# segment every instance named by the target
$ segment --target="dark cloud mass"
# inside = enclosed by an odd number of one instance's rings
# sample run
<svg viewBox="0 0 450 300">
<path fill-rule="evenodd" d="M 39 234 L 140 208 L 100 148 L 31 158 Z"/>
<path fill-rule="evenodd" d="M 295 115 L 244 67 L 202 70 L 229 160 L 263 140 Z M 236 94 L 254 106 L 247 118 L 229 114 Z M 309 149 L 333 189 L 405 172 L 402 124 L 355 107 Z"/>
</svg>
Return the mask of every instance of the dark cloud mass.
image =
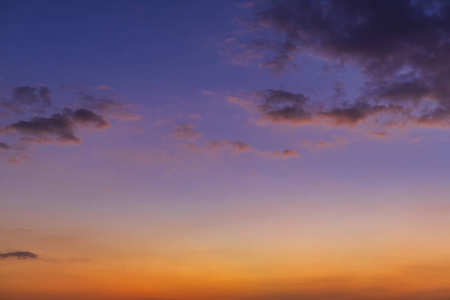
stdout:
<svg viewBox="0 0 450 300">
<path fill-rule="evenodd" d="M 450 20 L 450 1 L 439 0 L 421 1 L 393 0 L 389 1 L 369 0 L 364 1 L 344 0 L 335 1 L 329 0 L 280 0 L 262 4 L 255 13 L 253 27 L 270 34 L 253 42 L 253 48 L 274 53 L 264 64 L 270 69 L 284 70 L 291 64 L 295 55 L 306 54 L 339 65 L 349 64 L 359 67 L 366 80 L 359 99 L 347 99 L 351 104 L 329 107 L 315 115 L 331 118 L 339 125 L 353 125 L 369 117 L 388 112 L 400 114 L 404 120 L 417 125 L 449 125 L 450 109 Z M 274 108 L 271 98 L 266 96 L 261 107 L 264 114 L 275 122 L 301 123 L 311 117 L 312 112 L 304 108 L 306 103 L 283 96 L 283 103 L 277 100 Z"/>
<path fill-rule="evenodd" d="M 128 105 L 119 103 L 108 98 L 88 95 L 79 90 L 88 89 L 94 89 L 98 91 L 111 90 L 110 86 L 102 85 L 94 87 L 74 86 L 62 86 L 61 89 L 66 90 L 75 89 L 79 101 L 71 104 L 65 103 L 66 99 L 62 98 L 60 102 L 65 104 L 66 108 L 62 109 L 52 104 L 51 93 L 50 89 L 42 85 L 38 87 L 22 86 L 13 88 L 9 97 L 1 97 L 6 100 L 0 102 L 0 117 L 4 120 L 0 127 L 0 135 L 9 135 L 8 143 L 0 142 L 0 150 L 13 150 L 17 153 L 2 154 L 2 157 L 8 157 L 8 162 L 17 163 L 30 158 L 22 152 L 27 151 L 30 144 L 39 145 L 49 144 L 76 145 L 82 142 L 77 133 L 83 129 L 96 130 L 106 128 L 111 126 L 109 119 L 118 119 L 122 121 L 137 120 L 142 116 L 126 111 Z M 13 140 L 10 145 L 9 140 Z"/>
<path fill-rule="evenodd" d="M 0 253 L 0 259 L 12 258 L 23 259 L 37 259 L 38 257 L 39 256 L 34 253 L 26 251 L 12 251 L 14 252 Z"/>
<path fill-rule="evenodd" d="M 328 109 L 318 106 L 313 106 L 308 103 L 309 98 L 300 93 L 296 94 L 281 90 L 266 90 L 256 93 L 262 103 L 258 106 L 263 115 L 264 119 L 272 123 L 288 123 L 292 125 L 297 125 L 308 124 L 320 121 L 320 119 L 328 119 L 332 121 L 334 125 L 355 125 L 364 120 L 379 113 L 387 113 L 392 112 L 394 113 L 403 112 L 403 107 L 391 104 L 386 105 L 378 104 L 372 104 L 362 101 L 358 101 L 352 104 L 343 103 L 342 105 L 333 107 Z"/>
<path fill-rule="evenodd" d="M 81 109 L 74 111 L 67 108 L 62 112 L 54 114 L 50 117 L 35 117 L 28 121 L 19 121 L 3 128 L 0 132 L 12 134 L 18 133 L 26 136 L 30 136 L 46 139 L 50 136 L 55 137 L 58 142 L 63 143 L 74 143 L 78 144 L 82 141 L 75 135 L 75 131 L 78 126 L 91 127 L 95 129 L 101 129 L 109 126 L 109 123 L 101 116 L 87 109 Z"/>
</svg>

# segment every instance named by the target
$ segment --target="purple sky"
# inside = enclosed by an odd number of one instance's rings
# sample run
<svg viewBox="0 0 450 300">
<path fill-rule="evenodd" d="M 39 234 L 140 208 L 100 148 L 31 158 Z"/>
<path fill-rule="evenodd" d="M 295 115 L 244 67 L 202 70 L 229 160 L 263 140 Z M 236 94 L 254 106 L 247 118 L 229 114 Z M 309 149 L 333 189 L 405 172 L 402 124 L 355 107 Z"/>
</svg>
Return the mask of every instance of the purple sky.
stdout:
<svg viewBox="0 0 450 300">
<path fill-rule="evenodd" d="M 445 299 L 450 297 L 449 223 L 450 137 L 450 4 L 445 1 L 194 1 L 1 1 L 0 8 L 0 280 L 0 299 L 163 299 L 254 300 L 277 299 Z"/>
</svg>

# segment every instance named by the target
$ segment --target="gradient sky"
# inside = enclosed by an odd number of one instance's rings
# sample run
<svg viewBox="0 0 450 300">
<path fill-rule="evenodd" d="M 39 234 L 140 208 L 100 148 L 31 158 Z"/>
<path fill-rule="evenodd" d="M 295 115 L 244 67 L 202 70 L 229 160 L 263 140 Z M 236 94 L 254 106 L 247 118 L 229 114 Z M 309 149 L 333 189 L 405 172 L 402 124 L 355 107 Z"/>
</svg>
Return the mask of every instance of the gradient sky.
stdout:
<svg viewBox="0 0 450 300">
<path fill-rule="evenodd" d="M 450 133 L 450 1 L 303 0 L 297 1 L 19 1 L 0 1 L 0 300 L 356 300 L 450 300 Z"/>
</svg>

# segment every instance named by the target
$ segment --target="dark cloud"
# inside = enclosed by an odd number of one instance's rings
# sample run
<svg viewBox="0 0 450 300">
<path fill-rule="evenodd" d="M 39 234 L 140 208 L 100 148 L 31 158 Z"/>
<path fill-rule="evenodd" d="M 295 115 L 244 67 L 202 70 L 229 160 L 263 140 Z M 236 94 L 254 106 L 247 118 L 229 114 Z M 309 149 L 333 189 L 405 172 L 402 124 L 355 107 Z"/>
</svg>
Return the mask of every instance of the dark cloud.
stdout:
<svg viewBox="0 0 450 300">
<path fill-rule="evenodd" d="M 390 74 L 406 66 L 436 67 L 437 62 L 448 54 L 443 52 L 449 47 L 450 5 L 447 1 L 413 1 L 403 0 L 381 1 L 376 0 L 360 1 L 347 0 L 335 1 L 327 0 L 323 1 L 307 0 L 286 0 L 282 1 L 273 1 L 271 7 L 256 13 L 255 22 L 256 26 L 266 26 L 275 31 L 281 37 L 277 44 L 271 44 L 272 49 L 276 49 L 276 57 L 297 52 L 307 52 L 326 56 L 335 60 L 344 61 L 350 60 L 358 62 L 368 72 L 372 74 Z"/>
<path fill-rule="evenodd" d="M 180 124 L 174 127 L 174 131 L 175 133 L 171 135 L 176 138 L 193 138 L 202 136 L 202 134 L 194 130 L 194 126 L 190 123 L 185 123 L 187 124 Z"/>
<path fill-rule="evenodd" d="M 273 71 L 281 71 L 292 65 L 296 55 L 306 54 L 340 66 L 347 64 L 358 67 L 364 76 L 366 81 L 358 98 L 346 100 L 351 104 L 330 104 L 321 111 L 312 111 L 304 105 L 307 97 L 303 95 L 302 101 L 292 100 L 288 97 L 280 97 L 287 100 L 266 102 L 270 95 L 264 98 L 261 108 L 265 116 L 273 122 L 285 122 L 293 124 L 303 124 L 315 116 L 332 118 L 336 125 L 354 125 L 367 118 L 387 113 L 397 114 L 401 121 L 416 125 L 437 126 L 449 126 L 450 112 L 450 24 L 450 1 L 438 0 L 423 1 L 405 0 L 382 1 L 376 0 L 359 1 L 349 0 L 333 1 L 329 0 L 282 0 L 262 3 L 256 11 L 252 28 L 266 34 L 252 43 L 252 48 L 265 54 L 272 53 L 271 57 L 261 64 Z"/>
<path fill-rule="evenodd" d="M 95 128 L 102 128 L 109 127 L 110 125 L 103 117 L 87 109 L 80 109 L 73 111 L 69 109 L 66 108 L 63 113 L 63 114 L 67 116 L 76 124 L 82 125 L 85 126 L 92 126 Z"/>
<path fill-rule="evenodd" d="M 50 96 L 51 92 L 47 87 L 41 86 L 40 88 L 36 88 L 28 86 L 20 86 L 22 87 L 17 87 L 13 89 L 12 101 L 18 103 L 26 105 L 31 105 L 38 104 L 44 106 L 48 106 L 51 104 L 51 100 Z"/>
<path fill-rule="evenodd" d="M 305 105 L 309 98 L 300 93 L 296 94 L 281 90 L 266 90 L 258 93 L 262 99 L 262 103 L 259 107 L 266 118 L 273 122 L 306 123 L 312 120 L 312 114 L 306 109 Z"/>
<path fill-rule="evenodd" d="M 402 111 L 402 107 L 391 105 L 372 105 L 368 103 L 362 102 L 356 102 L 355 104 L 339 107 L 335 107 L 327 111 L 321 111 L 317 113 L 317 117 L 324 117 L 329 118 L 333 121 L 335 125 L 355 125 L 371 116 L 381 113 Z"/>
<path fill-rule="evenodd" d="M 43 104 L 47 106 L 51 104 L 51 100 L 50 96 L 51 92 L 47 87 L 42 86 L 39 91 L 39 96 L 41 99 L 43 103 Z"/>
<path fill-rule="evenodd" d="M 38 255 L 34 254 L 34 253 L 26 251 L 12 251 L 14 252 L 0 253 L 0 259 L 12 258 L 23 259 L 38 259 Z"/>
<path fill-rule="evenodd" d="M 330 119 L 334 125 L 355 125 L 364 120 L 370 117 L 378 114 L 391 112 L 396 113 L 400 113 L 404 112 L 404 108 L 398 105 L 388 104 L 389 105 L 373 104 L 363 101 L 358 101 L 352 104 L 343 103 L 342 105 L 326 108 L 319 106 L 315 106 L 308 104 L 309 98 L 303 94 L 299 93 L 292 93 L 281 90 L 266 90 L 256 93 L 262 103 L 258 106 L 263 115 L 264 119 L 272 123 L 288 123 L 292 125 L 299 125 L 317 123 L 324 119 Z"/>
<path fill-rule="evenodd" d="M 119 103 L 109 98 L 86 95 L 85 90 L 97 90 L 96 94 L 113 88 L 106 85 L 93 86 L 59 86 L 64 90 L 72 90 L 78 97 L 77 103 L 72 103 L 62 110 L 52 105 L 50 89 L 44 86 L 35 87 L 29 86 L 22 86 L 14 88 L 10 98 L 0 102 L 0 116 L 3 121 L 0 125 L 0 135 L 9 135 L 15 140 L 10 144 L 0 143 L 0 149 L 15 149 L 7 154 L 3 151 L 2 156 L 12 163 L 17 163 L 30 159 L 25 153 L 30 144 L 38 145 L 51 144 L 80 144 L 81 142 L 78 132 L 83 129 L 97 130 L 111 126 L 108 120 L 112 119 L 125 120 L 138 120 L 142 116 L 125 111 L 128 105 Z"/>
<path fill-rule="evenodd" d="M 73 112 L 71 109 L 65 108 L 63 112 L 54 114 L 50 117 L 35 117 L 28 121 L 22 121 L 16 122 L 1 129 L 0 133 L 6 133 L 13 134 L 18 133 L 27 136 L 37 137 L 40 139 L 44 138 L 55 137 L 57 141 L 64 144 L 69 143 L 74 143 L 78 144 L 82 142 L 75 134 L 76 128 L 80 126 L 85 127 L 90 127 L 95 129 L 99 129 L 109 127 L 110 125 L 103 117 L 87 109 L 79 109 Z"/>
</svg>

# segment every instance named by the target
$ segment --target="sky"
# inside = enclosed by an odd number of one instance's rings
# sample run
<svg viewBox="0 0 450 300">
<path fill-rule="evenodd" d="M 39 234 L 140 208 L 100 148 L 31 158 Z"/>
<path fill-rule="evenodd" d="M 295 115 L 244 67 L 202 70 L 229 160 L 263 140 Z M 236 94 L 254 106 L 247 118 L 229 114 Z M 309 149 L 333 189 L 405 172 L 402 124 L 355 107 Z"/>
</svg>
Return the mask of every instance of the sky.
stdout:
<svg viewBox="0 0 450 300">
<path fill-rule="evenodd" d="M 450 299 L 450 157 L 450 1 L 414 1 L 291 0 L 269 1 L 223 0 L 82 1 L 0 1 L 0 300 L 424 300 Z"/>
</svg>

